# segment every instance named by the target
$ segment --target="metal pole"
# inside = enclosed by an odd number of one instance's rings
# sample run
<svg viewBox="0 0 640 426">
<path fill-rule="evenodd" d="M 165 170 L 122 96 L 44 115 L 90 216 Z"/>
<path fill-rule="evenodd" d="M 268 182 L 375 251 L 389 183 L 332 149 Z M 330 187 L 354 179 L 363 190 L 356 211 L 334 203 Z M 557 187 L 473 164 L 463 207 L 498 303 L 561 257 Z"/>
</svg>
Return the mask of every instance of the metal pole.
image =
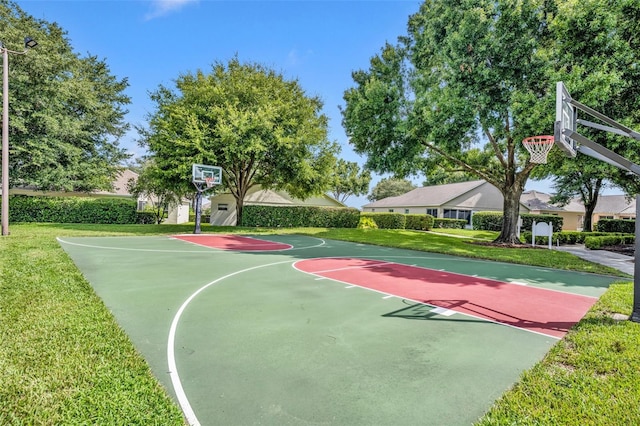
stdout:
<svg viewBox="0 0 640 426">
<path fill-rule="evenodd" d="M 635 238 L 634 281 L 634 293 L 633 308 L 630 320 L 637 323 L 640 323 L 640 194 L 636 194 L 636 209 L 635 232 Z"/>
<path fill-rule="evenodd" d="M 6 47 L 2 47 L 3 73 L 2 95 L 3 99 L 2 128 L 2 193 L 1 216 L 1 231 L 3 236 L 9 235 L 9 122 L 8 124 L 9 116 L 8 75 L 8 51 Z"/>
</svg>

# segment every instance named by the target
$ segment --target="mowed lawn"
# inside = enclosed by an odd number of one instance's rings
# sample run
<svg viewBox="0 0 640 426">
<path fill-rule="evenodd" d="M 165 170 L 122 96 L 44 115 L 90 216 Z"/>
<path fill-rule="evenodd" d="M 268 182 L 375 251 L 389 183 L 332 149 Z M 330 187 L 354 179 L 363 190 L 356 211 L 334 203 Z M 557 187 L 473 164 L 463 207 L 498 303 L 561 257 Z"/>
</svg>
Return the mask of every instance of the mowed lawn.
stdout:
<svg viewBox="0 0 640 426">
<path fill-rule="evenodd" d="M 185 424 L 181 412 L 150 372 L 149 368 L 94 291 L 56 241 L 57 236 L 153 235 L 192 232 L 194 225 L 135 225 L 125 226 L 40 224 L 11 226 L 11 235 L 0 238 L 0 418 L 0 424 L 155 424 L 162 425 Z M 568 253 L 541 249 L 493 247 L 476 243 L 493 238 L 495 234 L 483 232 L 458 232 L 457 236 L 397 230 L 317 229 L 267 230 L 210 227 L 205 226 L 202 232 L 296 233 L 329 239 L 343 240 L 564 269 L 621 276 L 621 283 L 614 284 L 576 327 L 552 348 L 547 357 L 524 375 L 477 424 L 484 425 L 603 425 L 640 424 L 640 324 L 614 320 L 612 313 L 631 314 L 634 288 L 629 278 L 612 269 L 584 261 Z"/>
</svg>

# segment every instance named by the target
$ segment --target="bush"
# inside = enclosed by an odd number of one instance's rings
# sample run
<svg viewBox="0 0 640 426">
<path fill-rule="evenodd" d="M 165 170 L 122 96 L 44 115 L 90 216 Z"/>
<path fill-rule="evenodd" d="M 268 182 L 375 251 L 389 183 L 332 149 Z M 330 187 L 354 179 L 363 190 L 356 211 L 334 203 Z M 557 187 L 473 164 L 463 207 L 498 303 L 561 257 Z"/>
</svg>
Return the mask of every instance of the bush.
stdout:
<svg viewBox="0 0 640 426">
<path fill-rule="evenodd" d="M 361 216 L 358 224 L 357 228 L 362 229 L 378 229 L 378 227 L 376 223 L 373 219 L 373 218 L 366 216 Z"/>
<path fill-rule="evenodd" d="M 370 213 L 361 213 L 361 217 L 367 217 L 372 218 L 377 225 L 379 229 L 405 229 L 406 225 L 406 215 L 401 213 Z"/>
<path fill-rule="evenodd" d="M 487 211 L 484 212 L 477 212 L 472 215 L 472 225 L 475 230 L 502 231 L 503 212 Z M 552 227 L 554 232 L 562 232 L 563 218 L 559 216 L 553 215 L 521 214 L 522 222 L 521 231 L 531 231 L 533 222 L 552 222 Z"/>
<path fill-rule="evenodd" d="M 428 231 L 433 227 L 434 221 L 434 217 L 430 215 L 426 214 L 405 214 L 405 229 L 418 230 Z"/>
<path fill-rule="evenodd" d="M 283 227 L 316 227 L 339 228 L 356 228 L 360 219 L 360 211 L 354 208 L 302 206 L 273 206 L 247 205 L 243 207 L 242 226 Z"/>
<path fill-rule="evenodd" d="M 598 232 L 614 232 L 630 234 L 635 234 L 635 220 L 609 219 L 600 219 L 597 223 L 595 228 L 596 228 Z"/>
<path fill-rule="evenodd" d="M 467 224 L 467 221 L 463 219 L 436 218 L 435 218 L 434 221 L 433 228 L 439 228 L 460 229 L 464 229 Z"/>
<path fill-rule="evenodd" d="M 609 246 L 631 244 L 635 244 L 635 236 L 631 234 L 625 234 L 623 235 L 594 236 L 589 236 L 585 238 L 585 247 L 591 249 L 600 249 L 604 247 Z"/>
<path fill-rule="evenodd" d="M 17 195 L 9 197 L 11 222 L 72 223 L 119 224 L 131 224 L 138 223 L 138 216 L 136 211 L 137 205 L 136 201 L 132 199 L 75 197 L 52 197 Z"/>
</svg>

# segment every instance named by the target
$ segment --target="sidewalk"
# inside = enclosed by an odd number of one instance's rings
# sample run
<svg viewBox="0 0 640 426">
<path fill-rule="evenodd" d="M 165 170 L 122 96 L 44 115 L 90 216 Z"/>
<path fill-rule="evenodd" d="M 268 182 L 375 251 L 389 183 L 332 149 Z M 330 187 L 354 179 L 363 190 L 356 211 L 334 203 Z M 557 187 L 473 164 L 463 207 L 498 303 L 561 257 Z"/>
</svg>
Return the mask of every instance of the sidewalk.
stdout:
<svg viewBox="0 0 640 426">
<path fill-rule="evenodd" d="M 586 249 L 584 245 L 570 245 L 566 246 L 553 247 L 553 249 L 569 252 L 579 257 L 592 262 L 597 263 L 617 269 L 632 276 L 634 275 L 634 257 L 629 256 L 604 250 L 594 250 Z"/>
</svg>

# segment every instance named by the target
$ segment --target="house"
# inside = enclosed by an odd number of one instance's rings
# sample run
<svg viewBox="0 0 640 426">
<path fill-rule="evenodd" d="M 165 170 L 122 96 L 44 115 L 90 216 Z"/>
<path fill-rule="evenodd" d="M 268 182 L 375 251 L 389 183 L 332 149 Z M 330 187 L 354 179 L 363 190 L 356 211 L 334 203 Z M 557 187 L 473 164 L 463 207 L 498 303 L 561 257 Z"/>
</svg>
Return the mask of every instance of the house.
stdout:
<svg viewBox="0 0 640 426">
<path fill-rule="evenodd" d="M 279 191 L 263 189 L 259 184 L 249 189 L 244 200 L 244 205 L 292 206 L 309 206 L 332 207 L 346 207 L 346 206 L 328 195 L 314 196 L 301 200 L 293 197 L 284 191 Z M 221 193 L 210 197 L 211 209 L 211 225 L 217 225 L 236 226 L 236 201 L 232 194 L 228 193 Z"/>
<path fill-rule="evenodd" d="M 363 206 L 363 212 L 396 212 L 408 214 L 429 214 L 439 218 L 465 219 L 470 226 L 473 212 L 484 211 L 503 211 L 503 196 L 497 188 L 483 180 L 473 181 L 417 188 L 402 195 L 394 197 L 390 197 L 367 204 Z M 526 191 L 521 195 L 520 204 L 520 214 L 547 214 L 563 216 L 563 230 L 581 230 L 584 223 L 585 210 L 583 204 L 576 198 L 564 206 L 555 205 L 550 203 L 551 195 L 537 191 Z M 635 202 L 629 202 L 622 196 L 600 196 L 593 218 L 592 224 L 600 218 L 618 218 L 635 219 Z"/>
<path fill-rule="evenodd" d="M 629 199 L 624 195 L 601 195 L 598 199 L 593 216 L 593 223 L 596 223 L 600 219 L 613 219 L 634 220 L 636 217 L 636 198 Z"/>
<path fill-rule="evenodd" d="M 400 196 L 390 197 L 367 204 L 362 207 L 363 212 L 395 212 L 407 214 L 429 214 L 438 218 L 464 219 L 470 225 L 473 212 L 482 211 L 501 211 L 503 206 L 503 197 L 500 191 L 494 186 L 483 180 L 472 181 L 417 188 Z M 527 212 L 526 208 L 522 207 L 521 212 Z"/>
</svg>

